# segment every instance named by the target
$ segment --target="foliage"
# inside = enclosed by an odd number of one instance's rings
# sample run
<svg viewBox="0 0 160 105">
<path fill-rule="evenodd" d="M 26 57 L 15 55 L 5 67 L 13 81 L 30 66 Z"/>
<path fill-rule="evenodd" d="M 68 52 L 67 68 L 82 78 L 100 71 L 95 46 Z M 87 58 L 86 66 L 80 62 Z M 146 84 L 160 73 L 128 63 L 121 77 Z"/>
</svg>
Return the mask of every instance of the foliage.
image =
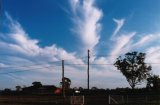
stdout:
<svg viewBox="0 0 160 105">
<path fill-rule="evenodd" d="M 160 80 L 159 76 L 157 75 L 152 75 L 154 76 L 149 76 L 151 77 L 147 78 L 147 86 L 145 87 L 150 88 L 152 88 L 156 90 L 157 88 L 158 90 L 158 84 Z"/>
<path fill-rule="evenodd" d="M 16 86 L 16 91 L 20 91 L 21 90 L 21 86 Z"/>
<path fill-rule="evenodd" d="M 79 87 L 79 90 L 83 90 L 83 88 L 81 87 Z"/>
<path fill-rule="evenodd" d="M 126 78 L 129 84 L 132 88 L 133 89 L 134 89 L 136 85 L 146 79 L 150 74 L 151 68 L 152 70 L 151 66 L 147 65 L 144 61 L 145 61 L 145 55 L 147 54 L 143 53 L 133 52 L 129 52 L 125 54 L 125 57 L 123 57 L 119 56 L 114 64 L 117 69 L 120 70 L 120 71 Z"/>
<path fill-rule="evenodd" d="M 42 86 L 41 82 L 38 82 L 36 81 L 31 84 L 36 88 L 38 88 L 42 87 Z"/>
<path fill-rule="evenodd" d="M 96 87 L 92 87 L 91 90 L 98 90 L 98 88 Z"/>
<path fill-rule="evenodd" d="M 70 89 L 71 81 L 69 78 L 65 77 L 62 79 L 62 83 L 61 81 L 60 84 L 66 91 L 66 89 Z M 64 83 L 63 84 L 63 82 L 64 82 Z"/>
</svg>

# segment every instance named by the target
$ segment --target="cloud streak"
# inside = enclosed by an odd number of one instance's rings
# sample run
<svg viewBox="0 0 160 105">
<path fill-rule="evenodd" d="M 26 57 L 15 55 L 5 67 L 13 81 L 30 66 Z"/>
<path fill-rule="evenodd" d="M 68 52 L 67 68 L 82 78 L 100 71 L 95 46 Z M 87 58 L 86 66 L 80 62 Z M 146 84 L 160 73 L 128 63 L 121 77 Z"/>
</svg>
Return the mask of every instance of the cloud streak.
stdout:
<svg viewBox="0 0 160 105">
<path fill-rule="evenodd" d="M 111 53 L 111 55 L 114 55 L 123 54 L 127 52 L 122 50 L 124 49 L 128 46 L 126 45 L 130 45 L 128 44 L 130 43 L 132 38 L 135 36 L 136 32 L 131 32 L 133 33 L 130 33 L 116 37 L 115 41 L 116 39 L 116 41 Z"/>
<path fill-rule="evenodd" d="M 23 73 L 17 76 L 26 80 L 29 78 L 34 81 L 35 80 L 39 80 L 43 82 L 49 83 L 53 82 L 58 85 L 61 80 L 61 60 L 64 59 L 65 61 L 65 76 L 69 77 L 72 80 L 73 84 L 72 86 L 79 86 L 86 87 L 87 71 L 86 73 L 87 68 L 86 63 L 84 59 L 78 56 L 82 54 L 78 52 L 69 52 L 61 47 L 57 46 L 55 43 L 50 46 L 46 46 L 42 47 L 39 44 L 39 40 L 31 38 L 23 28 L 19 22 L 13 19 L 10 15 L 6 13 L 6 17 L 9 22 L 8 26 L 9 32 L 0 34 L 0 51 L 1 49 L 0 55 L 2 55 L 0 61 L 0 68 L 2 68 L 1 72 L 5 72 L 19 70 L 26 70 L 28 69 L 32 72 L 28 73 Z M 111 46 L 106 54 L 111 55 L 110 57 L 106 56 L 100 57 L 95 55 L 91 57 L 92 61 L 91 64 L 109 64 L 107 65 L 91 65 L 91 86 L 96 86 L 100 88 L 107 88 L 122 87 L 128 86 L 126 80 L 121 74 L 113 65 L 115 60 L 119 55 L 123 55 L 127 52 L 135 50 L 138 51 L 143 51 L 147 53 L 146 62 L 153 62 L 157 63 L 160 62 L 160 45 L 159 47 L 160 33 L 154 34 L 155 33 L 139 35 L 138 32 L 129 32 L 125 31 L 125 33 L 119 33 L 124 24 L 125 19 L 113 19 L 117 25 L 114 32 L 110 37 L 111 40 L 108 42 Z M 96 52 L 95 46 L 99 44 L 100 38 L 100 34 L 101 26 L 100 22 L 99 22 L 103 15 L 102 11 L 95 6 L 94 0 L 70 0 L 70 2 L 73 14 L 72 18 L 74 23 L 74 31 L 78 36 L 82 42 L 81 44 L 83 52 L 87 49 L 92 49 L 91 53 Z M 154 73 L 160 74 L 159 69 L 156 69 L 160 67 L 159 65 L 152 65 Z M 26 63 L 26 67 L 20 67 L 25 65 Z M 109 82 L 115 83 L 111 85 Z M 7 78 L 12 78 L 11 75 Z M 70 64 L 76 64 L 74 65 L 68 65 Z M 83 64 L 81 65 L 75 65 L 77 64 Z M 28 85 L 31 81 L 28 81 Z M 15 79 L 13 82 L 15 83 Z"/>
<path fill-rule="evenodd" d="M 70 0 L 71 7 L 72 9 L 73 15 L 72 19 L 74 23 L 74 28 L 72 29 L 78 36 L 81 40 L 83 46 L 82 50 L 85 51 L 88 49 L 93 50 L 94 50 L 95 46 L 99 43 L 100 35 L 101 26 L 100 22 L 99 22 L 103 15 L 102 11 L 95 6 L 94 4 L 94 0 Z"/>
<path fill-rule="evenodd" d="M 65 61 L 65 76 L 69 77 L 72 81 L 72 87 L 77 86 L 87 87 L 86 86 L 86 81 L 87 77 L 86 72 L 87 68 L 85 61 L 83 61 L 83 59 L 78 57 L 76 52 L 68 52 L 62 48 L 57 46 L 56 44 L 49 46 L 42 47 L 37 44 L 39 44 L 39 40 L 30 38 L 28 34 L 24 31 L 23 27 L 15 20 L 14 21 L 8 13 L 6 16 L 10 24 L 8 24 L 10 32 L 6 33 L 1 33 L 2 38 L 3 36 L 3 40 L 0 40 L 0 51 L 1 49 L 0 55 L 3 54 L 5 55 L 1 57 L 0 61 L 0 65 L 3 70 L 0 72 L 13 72 L 17 70 L 20 71 L 27 70 L 26 72 L 22 72 L 18 74 L 16 72 L 14 77 L 11 75 L 5 77 L 5 78 L 10 79 L 10 78 L 14 79 L 11 84 L 19 82 L 23 83 L 22 82 L 15 79 L 19 78 L 20 79 L 24 79 L 24 85 L 28 85 L 32 83 L 29 82 L 36 81 L 41 81 L 46 83 L 50 83 L 50 81 L 54 81 L 54 84 L 59 84 L 58 82 L 62 81 L 61 80 L 61 60 L 64 59 Z M 118 75 L 111 71 L 105 71 L 105 73 L 101 72 L 102 67 L 100 70 L 96 70 L 93 66 L 92 69 L 92 76 L 93 78 L 91 79 L 93 82 L 92 86 L 95 85 L 94 78 L 94 77 L 103 76 L 104 79 L 106 75 L 107 76 L 113 77 L 116 75 Z M 68 64 L 85 64 L 83 65 L 66 65 Z M 30 78 L 30 80 L 29 81 L 26 79 Z M 53 63 L 56 62 L 57 60 L 57 63 Z M 16 76 L 17 78 L 14 78 Z"/>
<path fill-rule="evenodd" d="M 1 49 L 0 55 L 2 55 L 0 61 L 0 68 L 2 69 L 1 73 L 11 72 L 24 70 L 31 71 L 32 71 L 33 76 L 39 74 L 49 73 L 47 74 L 53 73 L 55 76 L 55 78 L 52 78 L 52 79 L 57 80 L 56 76 L 59 76 L 59 83 L 61 80 L 61 61 L 62 59 L 70 61 L 66 61 L 67 63 L 78 64 L 84 64 L 83 60 L 77 57 L 75 52 L 68 52 L 62 48 L 57 46 L 56 44 L 49 46 L 42 47 L 38 45 L 39 43 L 40 42 L 36 39 L 33 39 L 29 37 L 29 36 L 24 30 L 20 24 L 15 20 L 14 21 L 8 13 L 6 13 L 6 17 L 9 22 L 8 26 L 9 32 L 7 33 L 1 33 L 1 35 L 0 39 L 4 38 L 2 39 L 4 40 L 0 40 L 0 51 Z M 18 77 L 21 78 L 26 76 L 28 77 L 27 73 L 22 73 L 22 75 Z M 51 79 L 51 77 L 46 77 L 45 81 L 47 81 L 47 79 Z M 77 68 L 76 67 L 72 67 L 72 72 L 75 68 L 77 71 Z M 37 79 L 41 80 L 40 77 Z M 37 78 L 34 78 L 33 81 L 35 80 Z M 58 62 L 59 63 L 54 63 L 54 62 Z M 37 72 L 37 74 L 33 73 L 36 72 Z"/>
<path fill-rule="evenodd" d="M 120 20 L 113 18 L 113 21 L 117 24 L 117 28 L 116 26 L 115 30 L 112 35 L 111 39 L 115 39 L 114 38 L 118 33 L 123 26 L 125 21 L 125 19 L 120 19 Z"/>
</svg>

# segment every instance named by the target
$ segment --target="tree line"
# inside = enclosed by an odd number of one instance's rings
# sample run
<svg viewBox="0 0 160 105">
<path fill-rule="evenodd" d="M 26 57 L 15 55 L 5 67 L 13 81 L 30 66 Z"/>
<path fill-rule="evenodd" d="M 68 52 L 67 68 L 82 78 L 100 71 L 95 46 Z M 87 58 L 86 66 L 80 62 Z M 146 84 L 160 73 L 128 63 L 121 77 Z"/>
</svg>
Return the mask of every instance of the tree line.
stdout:
<svg viewBox="0 0 160 105">
<path fill-rule="evenodd" d="M 144 81 L 146 80 L 147 82 L 146 88 L 147 86 L 147 88 L 151 88 L 158 89 L 160 81 L 160 79 L 158 75 L 154 75 L 151 73 L 152 67 L 152 66 L 146 63 L 145 62 L 146 54 L 141 52 L 137 52 L 136 51 L 132 52 L 129 52 L 127 53 L 123 56 L 119 56 L 114 64 L 114 65 L 125 77 L 132 89 L 134 89 L 136 85 L 140 84 Z"/>
</svg>

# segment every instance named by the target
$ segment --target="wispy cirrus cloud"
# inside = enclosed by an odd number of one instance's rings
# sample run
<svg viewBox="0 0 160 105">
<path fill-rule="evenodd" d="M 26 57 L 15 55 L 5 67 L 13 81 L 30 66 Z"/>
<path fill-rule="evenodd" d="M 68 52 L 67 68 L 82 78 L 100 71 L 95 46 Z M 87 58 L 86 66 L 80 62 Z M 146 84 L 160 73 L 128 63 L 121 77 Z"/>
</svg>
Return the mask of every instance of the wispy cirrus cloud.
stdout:
<svg viewBox="0 0 160 105">
<path fill-rule="evenodd" d="M 125 19 L 117 19 L 113 18 L 113 20 L 117 25 L 117 26 L 114 31 L 112 35 L 111 39 L 115 39 L 114 38 L 118 33 L 123 26 L 125 21 Z"/>
<path fill-rule="evenodd" d="M 151 34 L 146 34 L 142 36 L 141 36 L 139 40 L 133 44 L 134 49 L 135 48 L 138 47 L 147 46 L 151 45 L 151 46 L 153 45 L 150 44 L 154 42 L 156 45 L 157 41 L 155 43 L 154 41 L 160 39 L 160 34 L 158 33 L 153 33 Z"/>
<path fill-rule="evenodd" d="M 6 67 L 8 66 L 2 63 L 0 63 L 0 68 Z"/>
<path fill-rule="evenodd" d="M 72 19 L 74 23 L 74 28 L 72 29 L 78 36 L 81 40 L 83 46 L 82 50 L 84 51 L 84 50 L 86 51 L 87 49 L 94 50 L 95 46 L 99 43 L 100 35 L 101 26 L 100 22 L 99 22 L 103 15 L 102 10 L 98 9 L 95 5 L 95 0 L 70 0 L 71 7 L 73 14 L 73 15 Z"/>
<path fill-rule="evenodd" d="M 19 22 L 15 20 L 8 14 L 6 14 L 6 17 L 9 22 L 8 27 L 9 33 L 0 33 L 0 50 L 1 50 L 0 54 L 4 54 L 0 58 L 0 66 L 1 70 L 6 72 L 9 70 L 6 68 L 10 67 L 10 71 L 19 70 L 31 70 L 31 73 L 25 73 L 18 75 L 14 75 L 18 78 L 23 78 L 24 80 L 31 79 L 28 83 L 37 80 L 44 82 L 49 83 L 59 84 L 61 80 L 61 60 L 65 58 L 65 76 L 69 77 L 72 81 L 72 87 L 79 86 L 86 87 L 87 71 L 86 73 L 87 68 L 86 63 L 83 58 L 78 57 L 82 53 L 76 52 L 69 52 L 61 47 L 57 46 L 55 43 L 50 46 L 46 46 L 42 47 L 39 44 L 39 40 L 31 38 L 23 28 Z M 148 34 L 143 34 L 141 37 L 138 32 L 129 32 L 125 31 L 125 33 L 119 33 L 119 32 L 125 23 L 125 19 L 114 19 L 114 21 L 117 25 L 114 32 L 110 37 L 111 40 L 108 42 L 111 46 L 106 55 L 112 55 L 108 57 L 106 56 L 101 57 L 97 56 L 91 56 L 91 60 L 94 57 L 93 61 L 91 63 L 101 64 L 99 65 L 91 65 L 90 70 L 91 68 L 91 86 L 95 86 L 99 87 L 108 88 L 122 87 L 128 86 L 126 80 L 121 74 L 113 65 L 114 62 L 119 55 L 123 55 L 127 52 L 136 50 L 137 51 L 143 51 L 147 53 L 146 62 L 153 63 L 151 62 L 158 63 L 160 58 L 159 48 L 160 48 L 158 43 L 160 39 L 159 33 L 155 34 L 154 33 Z M 83 50 L 92 49 L 92 51 L 96 51 L 95 46 L 99 44 L 100 38 L 100 34 L 99 34 L 101 27 L 100 20 L 103 14 L 102 11 L 95 6 L 95 0 L 70 0 L 72 8 L 73 16 L 72 18 L 75 26 L 73 29 L 77 34 L 80 39 L 81 39 L 82 43 Z M 160 67 L 159 65 L 152 65 L 154 73 L 160 74 L 159 69 L 156 69 Z M 55 62 L 60 61 L 57 65 L 51 62 Z M 81 64 L 83 65 L 69 65 L 70 64 Z M 25 67 L 20 67 L 26 64 L 29 65 Z M 7 76 L 13 79 L 13 74 L 12 76 Z M 109 64 L 107 65 L 100 65 L 102 64 Z M 34 66 L 28 66 L 32 64 Z M 13 82 L 16 83 L 16 81 Z"/>
<path fill-rule="evenodd" d="M 132 49 L 131 48 L 131 47 L 133 43 L 135 35 L 136 35 L 136 32 L 127 32 L 118 34 L 121 29 L 125 23 L 125 19 L 117 19 L 113 18 L 113 20 L 116 24 L 117 25 L 113 33 L 110 37 L 111 41 L 110 42 L 112 45 L 112 47 L 109 53 L 109 55 L 113 55 L 114 56 L 110 57 L 109 61 L 112 62 L 114 62 L 116 58 L 117 57 L 122 54 L 124 54 Z"/>
<path fill-rule="evenodd" d="M 160 77 L 160 70 L 159 72 L 160 64 L 160 45 L 155 45 L 157 46 L 152 46 L 147 49 L 146 50 L 146 54 L 147 54 L 146 58 L 146 62 L 148 63 L 152 63 L 150 65 L 152 66 L 153 74 L 159 75 Z"/>
<path fill-rule="evenodd" d="M 0 41 L 0 49 L 1 47 L 2 51 L 6 51 L 6 53 L 17 54 L 21 54 L 22 56 L 35 57 L 46 57 L 48 61 L 50 59 L 51 61 L 63 59 L 68 59 L 68 58 L 76 60 L 81 63 L 83 62 L 79 60 L 77 60 L 77 59 L 74 52 L 73 53 L 69 53 L 65 50 L 63 48 L 57 47 L 58 46 L 54 44 L 51 46 L 46 46 L 43 48 L 37 44 L 39 44 L 39 41 L 37 39 L 33 39 L 29 38 L 29 35 L 27 34 L 19 23 L 11 18 L 11 16 L 7 13 L 6 12 L 6 17 L 8 20 L 10 24 L 8 25 L 10 30 L 11 30 L 10 33 L 5 33 L 0 35 L 6 37 L 3 37 L 3 41 Z"/>
<path fill-rule="evenodd" d="M 24 85 L 28 85 L 32 83 L 30 82 L 37 81 L 41 81 L 47 83 L 52 83 L 49 81 L 53 81 L 55 85 L 56 84 L 61 81 L 61 61 L 63 59 L 65 60 L 65 64 L 85 64 L 80 66 L 76 65 L 65 65 L 65 76 L 69 77 L 72 81 L 72 87 L 77 86 L 87 87 L 86 86 L 86 82 L 87 76 L 85 71 L 87 70 L 85 63 L 82 58 L 78 57 L 76 52 L 68 52 L 62 48 L 57 46 L 56 44 L 50 45 L 52 46 L 47 46 L 43 47 L 39 46 L 39 40 L 30 38 L 26 31 L 23 28 L 18 21 L 14 20 L 8 13 L 6 17 L 10 24 L 8 24 L 8 29 L 11 30 L 7 33 L 1 33 L 2 38 L 3 36 L 3 40 L 0 40 L 0 48 L 2 52 L 0 52 L 0 54 L 1 54 L 5 55 L 0 60 L 3 71 L 0 72 L 11 72 L 17 70 L 30 70 L 28 71 L 23 73 L 23 72 L 19 74 L 15 73 L 14 78 L 13 75 L 8 74 L 10 75 L 5 78 L 11 78 L 13 83 L 12 84 L 20 82 L 21 83 L 21 85 L 24 80 Z M 95 84 L 100 85 L 96 87 L 103 86 L 103 84 L 99 84 L 98 82 L 95 82 L 94 77 L 96 78 L 100 76 L 104 78 L 107 76 L 113 77 L 118 74 L 110 70 L 105 72 L 102 70 L 97 70 L 96 68 L 92 67 L 92 76 L 91 80 L 93 81 L 93 85 L 92 83 L 91 86 L 95 86 Z M 17 81 L 15 80 L 19 78 L 20 79 L 24 79 L 23 81 Z M 53 63 L 56 61 L 60 61 L 58 65 Z M 47 75 L 45 77 L 41 77 L 45 75 L 43 74 Z M 114 83 L 113 85 L 110 87 L 114 87 Z M 27 79 L 30 78 L 30 80 Z M 79 78 L 82 77 L 84 78 Z M 105 80 L 100 80 L 103 81 Z"/>
<path fill-rule="evenodd" d="M 128 43 L 131 43 L 132 38 L 135 36 L 136 32 L 131 32 L 133 33 L 130 33 L 118 36 L 115 38 L 115 44 L 111 52 L 112 55 L 116 55 L 125 53 L 127 50 L 126 48 L 126 51 L 122 51 L 130 44 Z"/>
<path fill-rule="evenodd" d="M 30 38 L 28 34 L 25 32 L 23 28 L 18 21 L 12 19 L 12 18 L 7 12 L 6 14 L 6 18 L 8 22 L 7 26 L 9 31 L 6 33 L 1 33 L 1 35 L 0 39 L 4 39 L 2 40 L 0 40 L 0 51 L 1 49 L 0 55 L 2 55 L 0 61 L 0 69 L 2 69 L 1 73 L 13 72 L 18 70 L 19 71 L 23 70 L 32 71 L 32 75 L 33 80 L 32 81 L 42 80 L 42 78 L 37 76 L 45 73 L 49 73 L 47 75 L 51 73 L 53 73 L 55 76 L 55 78 L 50 77 L 46 77 L 45 81 L 47 82 L 47 80 L 55 80 L 56 82 L 61 81 L 61 61 L 62 59 L 67 60 L 69 59 L 68 63 L 77 64 L 77 63 L 84 64 L 83 60 L 77 57 L 75 52 L 68 52 L 62 48 L 57 46 L 56 44 L 50 45 L 52 46 L 47 46 L 43 47 L 39 46 L 39 40 Z M 20 78 L 27 77 L 28 77 L 27 73 L 21 73 L 23 74 L 17 77 L 17 78 L 22 79 Z M 72 71 L 70 72 L 71 74 L 74 69 L 78 70 L 77 69 L 76 67 L 72 67 Z M 53 62 L 55 62 L 59 61 L 58 65 Z M 6 77 L 11 78 L 13 78 L 14 77 L 8 76 Z M 37 77 L 39 78 L 33 78 L 33 77 Z M 37 72 L 37 74 L 35 73 L 33 72 Z M 56 77 L 57 75 L 58 77 L 57 79 Z M 76 77 L 76 75 L 73 76 Z M 67 68 L 70 66 L 66 67 Z M 10 74 L 5 74 L 8 75 Z"/>
<path fill-rule="evenodd" d="M 122 26 L 123 26 L 125 21 L 124 19 L 119 20 L 115 19 L 117 20 L 113 20 L 117 23 L 117 26 L 111 37 L 113 45 L 112 49 L 110 50 L 110 54 L 120 56 L 118 55 L 123 55 L 128 52 L 133 51 L 137 51 L 146 53 L 146 62 L 150 64 L 153 68 L 153 74 L 155 74 L 160 75 L 160 73 L 158 69 L 156 69 L 160 67 L 159 61 L 160 62 L 160 45 L 159 47 L 160 34 L 158 33 L 154 33 L 144 34 L 140 35 L 136 33 L 138 32 L 128 32 L 122 33 L 117 36 L 116 36 L 120 30 Z M 110 58 L 110 61 L 114 62 L 116 58 L 115 56 L 114 56 Z M 111 69 L 113 69 L 112 67 Z"/>
</svg>

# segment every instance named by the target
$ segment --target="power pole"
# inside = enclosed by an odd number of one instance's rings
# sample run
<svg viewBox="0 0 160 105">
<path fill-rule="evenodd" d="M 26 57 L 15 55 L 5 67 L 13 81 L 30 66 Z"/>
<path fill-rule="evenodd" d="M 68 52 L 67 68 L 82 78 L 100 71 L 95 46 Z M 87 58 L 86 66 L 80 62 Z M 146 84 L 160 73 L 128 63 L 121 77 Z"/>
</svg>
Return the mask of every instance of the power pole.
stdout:
<svg viewBox="0 0 160 105">
<path fill-rule="evenodd" d="M 63 97 L 65 97 L 65 93 L 64 80 L 64 60 L 62 60 L 62 85 Z"/>
<path fill-rule="evenodd" d="M 88 72 L 87 70 L 88 78 L 88 91 L 89 89 L 89 67 L 90 61 L 89 63 L 90 56 L 89 52 L 91 51 L 89 49 L 88 52 Z"/>
</svg>

